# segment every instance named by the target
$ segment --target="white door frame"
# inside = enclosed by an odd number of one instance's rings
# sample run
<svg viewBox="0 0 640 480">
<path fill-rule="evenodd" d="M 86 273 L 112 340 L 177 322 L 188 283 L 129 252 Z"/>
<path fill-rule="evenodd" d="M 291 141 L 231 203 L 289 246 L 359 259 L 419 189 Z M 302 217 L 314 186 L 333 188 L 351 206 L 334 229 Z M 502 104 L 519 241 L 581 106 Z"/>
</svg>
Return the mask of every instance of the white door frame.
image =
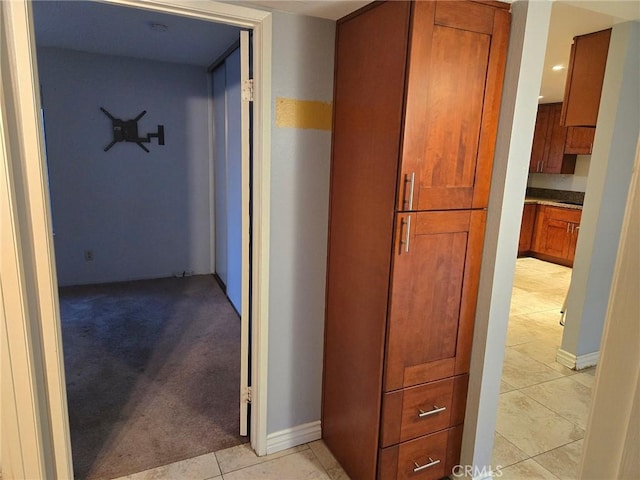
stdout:
<svg viewBox="0 0 640 480">
<path fill-rule="evenodd" d="M 12 241 L 2 243 L 2 286 L 0 300 L 3 323 L 15 327 L 6 332 L 8 343 L 25 347 L 3 352 L 3 408 L 8 400 L 20 408 L 27 399 L 21 394 L 28 393 L 28 408 L 21 408 L 16 427 L 2 432 L 3 470 L 9 479 L 12 472 L 40 472 L 39 478 L 73 478 L 55 261 L 46 166 L 44 156 L 35 43 L 31 5 L 27 0 L 0 2 L 0 38 L 5 41 L 2 67 L 11 67 L 2 74 L 11 77 L 11 87 L 0 91 L 0 107 L 6 122 L 0 132 L 1 168 L 8 195 L 1 195 L 3 232 L 12 234 Z M 252 388 L 251 445 L 258 455 L 266 455 L 267 417 L 267 368 L 270 187 L 272 16 L 270 12 L 223 3 L 186 0 L 102 0 L 108 3 L 224 23 L 253 29 L 254 65 L 253 195 L 252 332 L 251 356 Z M 7 441 L 12 446 L 11 455 L 5 455 Z M 10 409 L 2 408 L 2 416 L 8 414 Z M 6 369 L 5 359 L 10 361 L 10 368 Z M 11 312 L 23 312 L 9 318 Z M 5 392 L 11 393 L 10 398 L 5 398 Z"/>
</svg>

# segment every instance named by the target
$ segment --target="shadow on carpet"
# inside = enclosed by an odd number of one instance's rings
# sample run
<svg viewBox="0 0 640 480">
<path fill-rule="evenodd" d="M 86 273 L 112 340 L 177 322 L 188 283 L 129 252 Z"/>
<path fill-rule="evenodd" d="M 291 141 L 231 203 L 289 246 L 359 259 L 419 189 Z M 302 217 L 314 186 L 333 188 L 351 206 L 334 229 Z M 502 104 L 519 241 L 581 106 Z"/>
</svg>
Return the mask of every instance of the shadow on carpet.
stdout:
<svg viewBox="0 0 640 480">
<path fill-rule="evenodd" d="M 239 421 L 240 320 L 213 277 L 209 275 L 89 286 L 60 288 L 60 301 L 68 402 L 75 477 L 83 479 L 114 478 L 241 444 L 248 440 L 238 435 Z"/>
</svg>

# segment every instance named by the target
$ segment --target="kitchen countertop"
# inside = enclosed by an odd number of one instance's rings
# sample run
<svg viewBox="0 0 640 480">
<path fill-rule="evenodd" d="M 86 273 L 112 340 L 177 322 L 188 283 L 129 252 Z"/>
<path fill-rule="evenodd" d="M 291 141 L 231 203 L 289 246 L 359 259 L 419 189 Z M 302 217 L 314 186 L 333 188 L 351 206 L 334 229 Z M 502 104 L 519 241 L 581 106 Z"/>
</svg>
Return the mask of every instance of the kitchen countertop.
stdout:
<svg viewBox="0 0 640 480">
<path fill-rule="evenodd" d="M 560 200 L 555 200 L 546 198 L 526 197 L 525 200 L 525 204 L 534 204 L 554 206 L 564 208 L 575 209 L 582 210 L 583 206 L 578 204 L 567 203 Z"/>
</svg>

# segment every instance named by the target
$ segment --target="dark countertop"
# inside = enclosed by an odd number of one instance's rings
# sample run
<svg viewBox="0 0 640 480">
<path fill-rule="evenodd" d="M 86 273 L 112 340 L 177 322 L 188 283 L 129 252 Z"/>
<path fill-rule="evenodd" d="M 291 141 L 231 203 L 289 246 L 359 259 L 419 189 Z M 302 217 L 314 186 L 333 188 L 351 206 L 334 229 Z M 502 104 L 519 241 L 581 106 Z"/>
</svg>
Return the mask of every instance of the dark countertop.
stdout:
<svg viewBox="0 0 640 480">
<path fill-rule="evenodd" d="M 579 192 L 528 187 L 525 196 L 525 203 L 535 203 L 543 205 L 548 205 L 566 208 L 582 210 L 582 206 L 584 198 L 584 192 Z"/>
<path fill-rule="evenodd" d="M 575 209 L 582 210 L 583 206 L 575 204 L 569 203 L 564 202 L 560 200 L 556 200 L 545 198 L 525 197 L 525 204 L 534 204 L 554 206 L 564 208 Z"/>
</svg>

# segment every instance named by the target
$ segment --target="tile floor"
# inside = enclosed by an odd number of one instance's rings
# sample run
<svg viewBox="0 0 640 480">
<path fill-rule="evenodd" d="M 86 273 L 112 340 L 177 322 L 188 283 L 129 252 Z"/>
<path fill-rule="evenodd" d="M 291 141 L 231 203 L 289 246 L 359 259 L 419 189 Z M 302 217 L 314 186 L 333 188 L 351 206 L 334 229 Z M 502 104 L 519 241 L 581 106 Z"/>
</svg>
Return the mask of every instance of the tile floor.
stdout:
<svg viewBox="0 0 640 480">
<path fill-rule="evenodd" d="M 501 466 L 502 479 L 532 480 L 537 479 L 577 479 L 580 458 L 595 376 L 595 367 L 577 373 L 555 362 L 556 353 L 561 343 L 563 327 L 559 325 L 561 307 L 571 279 L 571 269 L 531 258 L 517 259 L 510 314 L 498 412 L 493 457 L 494 468 Z"/>
<path fill-rule="evenodd" d="M 120 480 L 259 480 L 350 480 L 322 441 L 318 440 L 304 445 L 262 457 L 257 457 L 246 443 L 242 445 L 156 468 L 117 479 Z"/>
<path fill-rule="evenodd" d="M 507 344 L 499 404 L 493 459 L 494 467 L 501 465 L 502 479 L 532 480 L 537 479 L 576 479 L 595 374 L 594 368 L 579 372 L 572 371 L 555 362 L 556 353 L 561 341 L 563 327 L 559 325 L 560 309 L 570 282 L 571 269 L 530 258 L 522 258 L 517 261 L 507 338 Z M 257 457 L 246 444 L 131 475 L 117 480 L 148 480 L 171 479 L 206 480 L 210 479 L 229 480 L 349 480 L 347 476 L 321 440 L 263 457 Z"/>
</svg>

